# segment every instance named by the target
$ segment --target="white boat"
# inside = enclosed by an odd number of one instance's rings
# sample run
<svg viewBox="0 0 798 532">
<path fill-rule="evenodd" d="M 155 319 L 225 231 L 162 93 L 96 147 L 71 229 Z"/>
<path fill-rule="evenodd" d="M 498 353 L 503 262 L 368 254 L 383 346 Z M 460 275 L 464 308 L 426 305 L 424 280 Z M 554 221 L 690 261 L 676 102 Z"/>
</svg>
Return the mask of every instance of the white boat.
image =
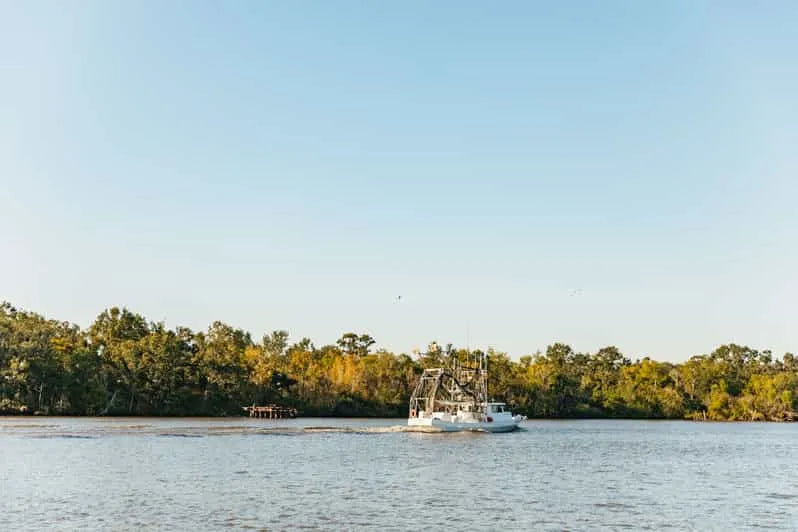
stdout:
<svg viewBox="0 0 798 532">
<path fill-rule="evenodd" d="M 463 363 L 455 360 L 450 368 L 434 368 L 425 370 L 411 398 L 408 425 L 412 427 L 431 427 L 445 432 L 464 431 L 509 432 L 517 429 L 519 425 L 527 417 L 513 414 L 504 402 L 488 402 L 487 383 L 487 357 L 483 355 Z"/>
</svg>

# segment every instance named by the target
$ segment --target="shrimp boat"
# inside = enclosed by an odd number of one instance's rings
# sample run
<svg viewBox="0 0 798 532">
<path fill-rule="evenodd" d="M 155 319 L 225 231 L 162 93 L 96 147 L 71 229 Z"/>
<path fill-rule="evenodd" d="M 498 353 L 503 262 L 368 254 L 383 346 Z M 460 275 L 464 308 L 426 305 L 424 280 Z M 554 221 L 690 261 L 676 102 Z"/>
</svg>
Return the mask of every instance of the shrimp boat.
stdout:
<svg viewBox="0 0 798 532">
<path fill-rule="evenodd" d="M 526 416 L 514 415 L 505 403 L 488 401 L 487 384 L 488 376 L 486 355 L 482 355 L 463 364 L 456 360 L 447 368 L 425 369 L 410 399 L 408 426 L 415 427 L 430 427 L 447 432 L 464 431 L 509 432 L 517 429 L 520 422 L 526 419 Z"/>
</svg>

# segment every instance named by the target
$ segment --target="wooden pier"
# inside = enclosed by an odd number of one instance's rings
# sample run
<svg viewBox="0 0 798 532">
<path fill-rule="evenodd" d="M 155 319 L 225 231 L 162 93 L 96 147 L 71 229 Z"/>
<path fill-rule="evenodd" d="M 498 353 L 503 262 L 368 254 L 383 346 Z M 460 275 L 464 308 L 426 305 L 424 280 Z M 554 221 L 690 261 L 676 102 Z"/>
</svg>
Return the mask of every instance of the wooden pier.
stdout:
<svg viewBox="0 0 798 532">
<path fill-rule="evenodd" d="M 242 407 L 244 411 L 248 411 L 249 417 L 275 419 L 297 418 L 298 412 L 296 408 L 281 406 L 271 404 L 273 405 L 259 406 L 254 405 L 250 406 Z"/>
</svg>

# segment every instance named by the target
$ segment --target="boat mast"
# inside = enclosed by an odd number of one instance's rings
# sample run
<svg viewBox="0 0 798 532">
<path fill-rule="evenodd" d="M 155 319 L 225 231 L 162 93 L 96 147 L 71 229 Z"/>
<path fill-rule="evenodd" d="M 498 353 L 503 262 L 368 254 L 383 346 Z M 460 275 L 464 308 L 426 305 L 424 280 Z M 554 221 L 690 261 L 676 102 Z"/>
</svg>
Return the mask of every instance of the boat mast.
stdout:
<svg viewBox="0 0 798 532">
<path fill-rule="evenodd" d="M 483 353 L 482 357 L 484 361 L 484 374 L 483 378 L 484 378 L 483 382 L 484 394 L 484 403 L 485 401 L 484 409 L 485 417 L 488 413 L 488 368 L 488 364 L 487 353 Z"/>
</svg>

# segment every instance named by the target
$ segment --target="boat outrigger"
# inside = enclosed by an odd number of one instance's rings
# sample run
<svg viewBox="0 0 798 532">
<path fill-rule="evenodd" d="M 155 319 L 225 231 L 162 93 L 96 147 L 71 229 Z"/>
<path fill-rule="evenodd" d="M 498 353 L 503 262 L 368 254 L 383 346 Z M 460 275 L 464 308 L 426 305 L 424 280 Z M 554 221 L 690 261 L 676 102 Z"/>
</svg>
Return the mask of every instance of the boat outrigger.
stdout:
<svg viewBox="0 0 798 532">
<path fill-rule="evenodd" d="M 455 360 L 450 368 L 434 368 L 424 370 L 410 400 L 408 426 L 431 427 L 447 432 L 462 431 L 509 432 L 518 428 L 519 423 L 527 417 L 513 414 L 505 403 L 488 401 L 487 382 L 487 357 L 482 355 L 464 364 Z"/>
</svg>

